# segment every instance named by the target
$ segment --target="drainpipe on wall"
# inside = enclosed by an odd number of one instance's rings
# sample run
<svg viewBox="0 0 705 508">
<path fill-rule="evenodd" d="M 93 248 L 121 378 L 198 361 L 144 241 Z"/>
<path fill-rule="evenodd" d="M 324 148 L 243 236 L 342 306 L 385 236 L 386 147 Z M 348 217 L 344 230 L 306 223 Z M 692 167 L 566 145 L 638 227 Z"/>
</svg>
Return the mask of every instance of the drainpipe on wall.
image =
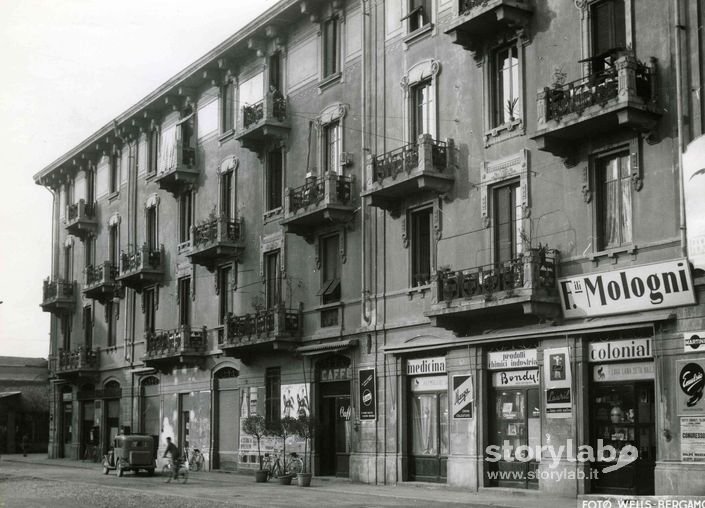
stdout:
<svg viewBox="0 0 705 508">
<path fill-rule="evenodd" d="M 365 190 L 366 184 L 366 156 L 369 152 L 367 140 L 366 92 L 366 45 L 366 35 L 367 33 L 366 28 L 367 24 L 366 17 L 370 15 L 366 11 L 366 0 L 361 0 L 362 20 L 362 44 L 361 67 L 361 104 L 362 108 L 361 123 L 361 151 L 363 155 L 363 160 L 361 161 L 362 175 L 360 186 L 361 190 Z M 361 261 L 361 305 L 362 317 L 366 325 L 371 324 L 371 319 L 367 311 L 367 297 L 366 274 L 367 255 L 366 254 L 366 208 L 365 197 L 361 196 L 361 244 L 362 248 Z"/>
<path fill-rule="evenodd" d="M 682 66 L 681 31 L 684 31 L 686 27 L 681 24 L 680 5 L 680 0 L 673 0 L 674 16 L 674 32 L 676 87 L 677 140 L 677 168 L 679 187 L 679 221 L 680 231 L 681 257 L 687 257 L 687 239 L 685 209 L 684 197 L 683 164 L 684 139 L 683 130 L 683 105 L 682 82 Z"/>
</svg>

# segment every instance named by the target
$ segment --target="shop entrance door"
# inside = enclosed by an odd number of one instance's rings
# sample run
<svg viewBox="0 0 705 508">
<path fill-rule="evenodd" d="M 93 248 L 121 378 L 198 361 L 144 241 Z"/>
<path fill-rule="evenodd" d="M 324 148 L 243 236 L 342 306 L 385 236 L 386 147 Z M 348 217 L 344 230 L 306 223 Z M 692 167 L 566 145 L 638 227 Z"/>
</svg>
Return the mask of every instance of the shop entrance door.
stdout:
<svg viewBox="0 0 705 508">
<path fill-rule="evenodd" d="M 322 384 L 321 413 L 321 427 L 324 431 L 320 433 L 319 446 L 320 465 L 319 470 L 319 475 L 333 475 L 346 478 L 349 474 L 349 454 L 350 420 L 350 405 L 349 382 Z M 345 392 L 349 393 L 338 394 L 334 392 Z"/>
<path fill-rule="evenodd" d="M 490 444 L 500 447 L 498 453 L 505 457 L 507 453 L 511 457 L 516 457 L 516 451 L 519 446 L 527 446 L 533 451 L 540 443 L 540 400 L 538 387 L 527 388 L 495 390 L 489 406 Z M 487 482 L 488 486 L 538 489 L 538 479 L 536 473 L 539 464 L 536 460 L 526 461 L 515 460 L 509 461 L 502 459 L 495 462 L 487 462 Z"/>
<path fill-rule="evenodd" d="M 422 392 L 415 391 L 415 385 L 412 379 L 409 418 L 410 453 L 409 462 L 409 480 L 417 481 L 445 482 L 447 477 L 447 461 L 449 449 L 448 408 L 448 398 L 447 391 Z M 422 379 L 435 379 L 431 377 Z M 447 379 L 444 375 L 443 380 Z"/>
<path fill-rule="evenodd" d="M 600 448 L 598 439 L 602 441 L 603 446 L 611 445 L 617 452 L 617 458 L 595 463 L 591 466 L 598 471 L 596 479 L 592 480 L 592 492 L 599 493 L 633 495 L 654 495 L 655 443 L 654 386 L 652 381 L 633 382 L 635 381 L 619 383 L 593 383 L 591 397 L 592 442 L 596 454 Z M 636 450 L 638 455 L 636 460 L 618 469 L 605 473 L 604 468 L 618 464 L 619 453 L 625 454 L 630 450 Z M 635 448 L 625 448 L 628 444 Z"/>
</svg>

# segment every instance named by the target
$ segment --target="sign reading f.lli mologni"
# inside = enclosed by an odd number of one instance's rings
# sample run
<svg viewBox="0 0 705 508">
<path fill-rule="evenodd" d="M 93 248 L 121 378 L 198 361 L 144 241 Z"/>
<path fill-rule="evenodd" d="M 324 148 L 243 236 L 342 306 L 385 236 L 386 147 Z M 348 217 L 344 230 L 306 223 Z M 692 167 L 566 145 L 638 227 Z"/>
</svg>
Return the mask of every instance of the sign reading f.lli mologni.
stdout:
<svg viewBox="0 0 705 508">
<path fill-rule="evenodd" d="M 614 271 L 563 278 L 557 280 L 565 318 L 570 318 L 614 314 L 686 305 L 695 303 L 692 276 L 686 259 L 646 265 Z"/>
<path fill-rule="evenodd" d="M 360 409 L 360 420 L 374 420 L 376 417 L 376 399 L 375 376 L 375 368 L 370 368 L 368 369 L 359 369 L 359 387 Z"/>
</svg>

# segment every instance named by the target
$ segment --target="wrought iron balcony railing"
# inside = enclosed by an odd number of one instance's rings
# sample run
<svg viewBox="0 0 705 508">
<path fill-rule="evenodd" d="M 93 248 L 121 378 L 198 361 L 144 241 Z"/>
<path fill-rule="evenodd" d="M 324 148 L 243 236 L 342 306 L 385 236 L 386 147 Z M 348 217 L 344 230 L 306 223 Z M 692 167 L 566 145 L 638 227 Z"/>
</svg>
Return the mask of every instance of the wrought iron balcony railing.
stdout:
<svg viewBox="0 0 705 508">
<path fill-rule="evenodd" d="M 159 166 L 157 170 L 156 181 L 161 189 L 166 190 L 174 195 L 178 194 L 185 188 L 193 184 L 197 181 L 200 174 L 196 162 L 196 149 L 186 144 L 181 137 L 171 140 L 170 144 L 163 149 L 163 154 L 159 161 Z"/>
<path fill-rule="evenodd" d="M 207 332 L 206 327 L 192 327 L 183 325 L 178 328 L 170 330 L 157 330 L 145 333 L 145 353 L 144 360 L 157 359 L 162 359 L 187 355 L 199 355 L 204 353 L 207 349 Z"/>
<path fill-rule="evenodd" d="M 224 334 L 219 342 L 219 347 L 224 350 L 242 348 L 268 343 L 272 344 L 279 341 L 285 342 L 297 339 L 301 336 L 303 315 L 301 306 L 297 309 L 287 309 L 282 305 L 269 309 L 263 309 L 255 312 L 242 315 L 229 314 L 226 320 Z"/>
<path fill-rule="evenodd" d="M 212 218 L 196 226 L 192 226 L 191 233 L 191 249 L 187 254 L 193 263 L 202 265 L 212 271 L 216 264 L 222 260 L 231 259 L 237 261 L 244 251 L 245 246 L 244 239 L 244 223 L 242 218 L 230 219 L 222 216 Z"/>
<path fill-rule="evenodd" d="M 277 91 L 267 93 L 267 97 L 251 105 L 243 105 L 243 125 L 245 129 L 249 128 L 261 121 L 265 119 L 265 105 L 268 101 L 272 107 L 267 112 L 271 114 L 271 118 L 275 119 L 280 122 L 286 121 L 287 115 L 287 110 L 286 99 L 282 94 Z"/>
<path fill-rule="evenodd" d="M 118 280 L 126 286 L 140 291 L 144 286 L 160 281 L 163 275 L 164 265 L 164 255 L 163 248 L 158 250 L 151 248 L 145 243 L 140 248 L 121 253 L 119 275 Z"/>
<path fill-rule="evenodd" d="M 279 90 L 272 89 L 266 93 L 263 99 L 253 104 L 247 104 L 240 108 L 240 119 L 238 124 L 242 127 L 237 130 L 235 136 L 245 148 L 258 152 L 267 141 L 284 139 L 289 131 L 287 98 Z"/>
<path fill-rule="evenodd" d="M 77 349 L 68 351 L 60 349 L 57 356 L 54 358 L 55 362 L 53 371 L 57 376 L 61 377 L 62 375 L 88 373 L 95 371 L 98 367 L 98 356 L 96 351 L 80 345 Z"/>
<path fill-rule="evenodd" d="M 98 300 L 104 302 L 116 296 L 119 290 L 116 278 L 118 273 L 117 266 L 113 265 L 109 260 L 97 265 L 90 265 L 85 268 L 85 280 L 83 292 L 86 297 Z"/>
<path fill-rule="evenodd" d="M 48 278 L 43 281 L 43 295 L 41 307 L 43 311 L 58 314 L 71 311 L 75 304 L 76 285 L 74 281 L 67 281 L 60 279 L 53 279 Z"/>
<path fill-rule="evenodd" d="M 90 232 L 95 232 L 97 229 L 97 224 L 95 210 L 96 206 L 95 203 L 87 203 L 82 199 L 72 204 L 67 207 L 66 222 L 66 227 L 68 232 L 73 235 L 83 238 Z"/>
</svg>

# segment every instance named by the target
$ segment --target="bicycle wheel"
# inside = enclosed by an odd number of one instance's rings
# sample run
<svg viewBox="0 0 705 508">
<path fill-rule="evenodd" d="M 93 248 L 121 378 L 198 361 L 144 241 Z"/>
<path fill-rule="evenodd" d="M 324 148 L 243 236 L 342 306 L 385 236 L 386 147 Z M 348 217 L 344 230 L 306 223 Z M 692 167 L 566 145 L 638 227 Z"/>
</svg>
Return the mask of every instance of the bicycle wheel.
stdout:
<svg viewBox="0 0 705 508">
<path fill-rule="evenodd" d="M 172 479 L 173 476 L 171 468 L 168 464 L 164 465 L 161 471 L 161 475 L 163 476 L 166 483 L 170 483 Z"/>
<path fill-rule="evenodd" d="M 303 462 L 301 458 L 297 457 L 293 458 L 291 458 L 288 464 L 288 469 L 289 473 L 298 474 L 302 472 L 303 470 Z"/>
<path fill-rule="evenodd" d="M 177 481 L 178 481 L 183 484 L 185 484 L 188 480 L 188 469 L 185 467 L 181 467 L 178 472 L 177 477 Z"/>
</svg>

